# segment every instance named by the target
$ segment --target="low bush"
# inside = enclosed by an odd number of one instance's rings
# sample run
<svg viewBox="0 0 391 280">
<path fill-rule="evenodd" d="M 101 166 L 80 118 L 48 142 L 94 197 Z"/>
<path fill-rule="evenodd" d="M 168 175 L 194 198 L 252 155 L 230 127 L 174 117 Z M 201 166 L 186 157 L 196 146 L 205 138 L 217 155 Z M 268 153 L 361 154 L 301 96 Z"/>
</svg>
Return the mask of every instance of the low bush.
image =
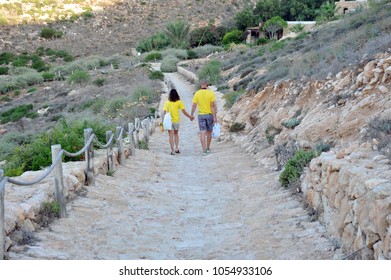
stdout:
<svg viewBox="0 0 391 280">
<path fill-rule="evenodd" d="M 43 132 L 35 135 L 31 142 L 16 147 L 13 154 L 8 158 L 4 169 L 6 176 L 10 176 L 11 172 L 15 176 L 19 176 L 22 172 L 30 170 L 33 171 L 39 170 L 44 167 L 50 166 L 52 162 L 51 155 L 51 145 L 60 144 L 62 148 L 70 152 L 75 152 L 81 149 L 84 145 L 84 129 L 88 128 L 92 128 L 93 132 L 102 143 L 105 143 L 106 139 L 106 131 L 110 130 L 114 132 L 114 128 L 109 124 L 96 120 L 79 120 L 69 124 L 62 118 L 54 128 L 48 132 Z M 69 158 L 65 156 L 64 161 L 76 161 L 81 159 L 81 156 Z"/>
<path fill-rule="evenodd" d="M 206 80 L 210 83 L 208 84 L 216 85 L 220 83 L 222 79 L 221 74 L 221 62 L 216 60 L 212 60 L 207 64 L 202 67 L 197 73 L 197 78 L 198 76 L 199 81 Z"/>
<path fill-rule="evenodd" d="M 55 79 L 56 75 L 52 72 L 44 72 L 43 71 L 42 76 L 45 82 L 46 81 L 53 81 Z"/>
<path fill-rule="evenodd" d="M 8 52 L 4 52 L 0 54 L 0 65 L 5 64 L 3 65 L 7 65 L 13 61 L 16 57 L 16 55 L 12 53 Z"/>
<path fill-rule="evenodd" d="M 292 118 L 283 122 L 282 125 L 286 127 L 287 128 L 292 129 L 298 125 L 300 124 L 300 120 L 299 119 L 295 117 L 296 118 Z"/>
<path fill-rule="evenodd" d="M 43 38 L 48 39 L 57 38 L 61 38 L 63 35 L 63 33 L 54 29 L 50 28 L 42 28 L 41 33 L 40 31 L 40 36 Z"/>
<path fill-rule="evenodd" d="M 74 83 L 81 84 L 88 82 L 90 80 L 90 76 L 88 72 L 83 70 L 80 70 L 76 71 L 69 76 L 68 80 L 70 83 Z"/>
<path fill-rule="evenodd" d="M 162 72 L 158 70 L 154 71 L 151 71 L 149 75 L 149 78 L 152 80 L 162 80 L 162 81 L 164 80 L 164 76 L 163 72 Z"/>
<path fill-rule="evenodd" d="M 279 180 L 283 187 L 296 186 L 300 179 L 301 174 L 303 173 L 304 169 L 312 159 L 316 156 L 314 151 L 308 151 L 300 150 L 296 152 L 292 158 L 288 160 L 284 167 L 284 170 L 280 173 Z"/>
<path fill-rule="evenodd" d="M 234 122 L 231 126 L 229 130 L 229 132 L 239 132 L 244 130 L 246 125 L 245 123 L 240 123 Z"/>
<path fill-rule="evenodd" d="M 24 117 L 29 118 L 34 118 L 38 116 L 38 114 L 37 113 L 33 111 L 33 105 L 31 104 L 23 104 L 25 105 L 20 105 L 16 107 L 0 113 L 0 123 L 3 124 L 10 122 L 14 122 L 19 120 Z"/>
<path fill-rule="evenodd" d="M 223 99 L 225 99 L 225 103 L 224 106 L 226 109 L 230 109 L 233 105 L 239 98 L 239 97 L 243 95 L 244 91 L 245 90 L 240 90 L 242 91 L 236 91 L 229 93 L 223 95 Z"/>
<path fill-rule="evenodd" d="M 197 57 L 201 58 L 206 57 L 211 54 L 221 52 L 225 49 L 224 48 L 220 46 L 207 45 L 203 45 L 205 46 L 201 46 L 193 49 L 191 50 L 194 51 L 197 56 Z"/>
<path fill-rule="evenodd" d="M 242 42 L 243 38 L 242 39 L 243 33 L 243 32 L 237 29 L 235 29 L 231 31 L 226 33 L 223 38 L 222 43 L 224 45 L 228 45 L 232 43 L 238 44 Z"/>
<path fill-rule="evenodd" d="M 183 49 L 177 49 L 169 48 L 171 49 L 167 49 L 163 51 L 162 52 L 163 58 L 169 56 L 174 56 L 178 58 L 180 60 L 186 60 L 188 57 L 188 51 Z"/>
<path fill-rule="evenodd" d="M 9 72 L 9 67 L 5 66 L 6 67 L 0 67 L 0 75 L 7 75 Z"/>
<path fill-rule="evenodd" d="M 147 54 L 144 60 L 146 62 L 157 61 L 162 59 L 162 54 L 159 52 L 151 52 Z"/>
<path fill-rule="evenodd" d="M 174 56 L 171 55 L 166 57 L 162 60 L 160 68 L 162 72 L 170 73 L 171 72 L 176 72 L 178 71 L 177 64 L 179 61 L 179 59 Z"/>
<path fill-rule="evenodd" d="M 97 78 L 99 79 L 95 79 L 93 82 L 93 84 L 99 87 L 103 86 L 106 81 L 106 80 L 102 78 Z"/>
<path fill-rule="evenodd" d="M 153 88 L 147 87 L 137 87 L 132 94 L 132 98 L 131 98 L 133 102 L 145 102 L 149 104 L 153 102 L 158 100 L 159 96 L 159 95 Z"/>
</svg>

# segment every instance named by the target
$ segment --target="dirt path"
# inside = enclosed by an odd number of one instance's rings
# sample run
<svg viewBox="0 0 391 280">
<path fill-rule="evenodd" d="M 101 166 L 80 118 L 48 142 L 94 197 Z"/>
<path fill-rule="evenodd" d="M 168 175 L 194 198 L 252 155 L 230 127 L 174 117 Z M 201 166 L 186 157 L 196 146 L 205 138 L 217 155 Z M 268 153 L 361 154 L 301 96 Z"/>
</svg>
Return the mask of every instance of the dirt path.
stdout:
<svg viewBox="0 0 391 280">
<path fill-rule="evenodd" d="M 11 259 L 164 259 L 333 259 L 332 243 L 324 237 L 324 228 L 317 222 L 311 222 L 300 204 L 290 193 L 278 186 L 275 173 L 267 173 L 268 168 L 262 168 L 238 147 L 233 146 L 232 143 L 213 142 L 211 155 L 202 156 L 197 133 L 198 128 L 196 120 L 192 123 L 182 115 L 180 133 L 180 144 L 181 154 L 173 156 L 169 155 L 169 147 L 167 134 L 158 131 L 153 135 L 149 144 L 149 150 L 137 150 L 136 156 L 128 159 L 125 166 L 119 168 L 113 177 L 98 175 L 95 187 L 89 187 L 87 197 L 80 197 L 69 204 L 68 208 L 69 217 L 57 221 L 51 225 L 50 229 L 36 234 L 39 241 L 29 246 L 27 251 L 10 254 Z M 171 74 L 167 77 L 173 81 L 189 112 L 194 88 L 175 74 Z"/>
</svg>

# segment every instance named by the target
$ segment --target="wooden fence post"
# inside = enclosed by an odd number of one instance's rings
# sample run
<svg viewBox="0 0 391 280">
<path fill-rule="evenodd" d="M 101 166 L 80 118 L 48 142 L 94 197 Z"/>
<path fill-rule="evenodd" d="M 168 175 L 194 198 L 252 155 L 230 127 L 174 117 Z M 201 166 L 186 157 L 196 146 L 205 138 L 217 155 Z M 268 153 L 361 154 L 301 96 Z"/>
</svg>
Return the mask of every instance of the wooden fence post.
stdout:
<svg viewBox="0 0 391 280">
<path fill-rule="evenodd" d="M 142 122 L 142 127 L 144 131 L 144 139 L 145 143 L 148 143 L 149 141 L 149 137 L 150 139 L 149 134 L 150 134 L 149 127 L 149 120 L 147 119 Z"/>
<path fill-rule="evenodd" d="M 113 143 L 114 139 L 113 138 L 107 149 L 107 158 L 108 170 L 109 172 L 113 172 L 114 170 L 113 153 Z M 107 144 L 113 134 L 112 131 L 106 131 L 106 142 Z"/>
<path fill-rule="evenodd" d="M 94 175 L 93 156 L 93 145 L 91 142 L 91 145 L 86 149 L 85 153 L 85 157 L 86 165 L 85 170 L 86 184 L 87 186 L 94 185 Z M 85 143 L 86 145 L 89 139 L 92 134 L 92 128 L 88 128 L 84 130 L 84 137 Z"/>
<path fill-rule="evenodd" d="M 64 189 L 63 169 L 62 168 L 62 158 L 60 158 L 60 159 L 55 166 L 53 170 L 54 172 L 55 197 L 56 201 L 60 208 L 60 218 L 64 218 L 66 215 L 66 211 L 64 197 L 63 193 Z M 61 151 L 61 145 L 58 144 L 56 145 L 51 146 L 52 160 L 52 164 L 54 164 L 57 157 Z"/>
<path fill-rule="evenodd" d="M 118 140 L 118 160 L 120 165 L 124 165 L 125 163 L 125 159 L 123 143 L 123 138 L 121 133 L 122 127 L 116 127 L 116 136 Z"/>
<path fill-rule="evenodd" d="M 137 118 L 135 120 L 135 147 L 138 148 L 139 148 L 139 141 L 140 143 L 139 134 L 140 124 L 140 120 L 141 119 Z"/>
<path fill-rule="evenodd" d="M 135 147 L 134 130 L 134 125 L 132 123 L 128 123 L 128 127 L 130 143 L 130 155 L 135 156 Z"/>
<path fill-rule="evenodd" d="M 6 181 L 2 182 L 4 174 L 2 169 L 0 169 L 0 260 L 4 260 L 5 254 L 5 208 L 4 203 L 5 203 L 4 199 L 5 191 L 5 185 Z"/>
</svg>

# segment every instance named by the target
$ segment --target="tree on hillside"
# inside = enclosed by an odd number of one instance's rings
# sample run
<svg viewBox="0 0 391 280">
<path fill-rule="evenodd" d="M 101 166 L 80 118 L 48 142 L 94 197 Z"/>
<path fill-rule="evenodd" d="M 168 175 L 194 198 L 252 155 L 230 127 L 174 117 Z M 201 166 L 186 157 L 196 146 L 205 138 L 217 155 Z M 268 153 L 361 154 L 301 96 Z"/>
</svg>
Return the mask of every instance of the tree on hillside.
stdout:
<svg viewBox="0 0 391 280">
<path fill-rule="evenodd" d="M 335 2 L 331 1 L 327 1 L 321 5 L 318 17 L 317 16 L 316 20 L 322 22 L 335 20 L 336 19 L 336 15 L 339 8 L 339 7 L 336 6 Z"/>
<path fill-rule="evenodd" d="M 282 29 L 287 27 L 288 25 L 286 21 L 284 20 L 279 16 L 275 16 L 269 20 L 264 24 L 263 28 L 268 34 L 270 39 L 277 39 L 277 32 Z"/>
<path fill-rule="evenodd" d="M 251 8 L 247 7 L 240 12 L 236 14 L 235 18 L 235 22 L 238 29 L 244 31 L 247 27 L 258 26 L 260 21 L 260 17 L 254 14 L 253 10 Z"/>
<path fill-rule="evenodd" d="M 189 45 L 190 25 L 189 25 L 182 21 L 178 21 L 176 22 L 170 23 L 166 26 L 165 30 L 165 34 L 167 35 L 171 42 L 171 47 L 175 48 L 179 48 L 186 49 Z"/>
</svg>

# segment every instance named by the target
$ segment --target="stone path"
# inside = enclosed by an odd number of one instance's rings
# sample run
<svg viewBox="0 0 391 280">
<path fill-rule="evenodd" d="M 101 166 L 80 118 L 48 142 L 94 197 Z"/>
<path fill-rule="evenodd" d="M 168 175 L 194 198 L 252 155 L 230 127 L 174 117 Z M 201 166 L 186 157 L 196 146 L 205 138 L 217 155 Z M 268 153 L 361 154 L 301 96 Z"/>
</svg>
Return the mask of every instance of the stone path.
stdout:
<svg viewBox="0 0 391 280">
<path fill-rule="evenodd" d="M 228 142 L 213 142 L 211 155 L 202 156 L 197 133 L 198 127 L 196 120 L 192 123 L 182 114 L 180 133 L 180 154 L 173 156 L 169 155 L 168 135 L 157 130 L 150 140 L 149 150 L 137 150 L 136 156 L 128 159 L 125 166 L 119 167 L 113 177 L 99 175 L 96 179 L 96 187 L 89 187 L 86 197 L 80 197 L 68 204 L 68 217 L 57 221 L 51 225 L 50 229 L 36 233 L 38 241 L 22 252 L 10 253 L 10 259 L 110 259 L 114 260 L 129 259 L 152 259 L 156 260 L 179 259 L 333 259 L 332 243 L 324 235 L 326 230 L 317 222 L 310 222 L 301 204 L 287 191 L 278 186 L 276 173 L 269 172 L 270 168 L 262 168 L 238 147 Z M 171 74 L 167 77 L 172 80 L 189 112 L 194 88 L 175 74 Z"/>
</svg>

